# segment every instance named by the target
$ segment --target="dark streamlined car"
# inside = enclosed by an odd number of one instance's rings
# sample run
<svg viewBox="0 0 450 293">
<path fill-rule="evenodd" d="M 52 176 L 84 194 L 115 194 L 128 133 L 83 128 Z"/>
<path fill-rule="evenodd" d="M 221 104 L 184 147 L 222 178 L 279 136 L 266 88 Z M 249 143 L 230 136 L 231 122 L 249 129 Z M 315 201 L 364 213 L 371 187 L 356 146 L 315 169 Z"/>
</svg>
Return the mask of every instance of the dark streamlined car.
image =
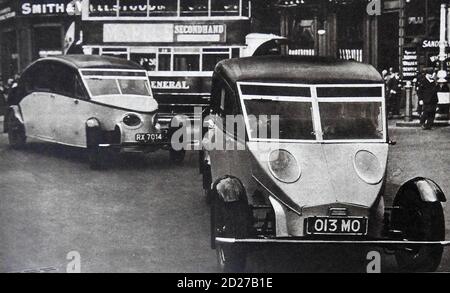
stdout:
<svg viewBox="0 0 450 293">
<path fill-rule="evenodd" d="M 35 62 L 24 71 L 12 96 L 8 98 L 9 108 L 6 118 L 5 132 L 8 132 L 11 146 L 19 147 L 25 144 L 27 137 L 88 149 L 91 167 L 96 168 L 101 167 L 104 162 L 104 153 L 108 148 L 126 152 L 146 152 L 153 151 L 168 143 L 166 131 L 161 130 L 156 120 L 158 105 L 153 97 L 146 71 L 133 62 L 116 58 L 81 55 L 65 56 L 44 58 Z"/>
<path fill-rule="evenodd" d="M 239 271 L 245 267 L 247 252 L 251 244 L 278 243 L 311 244 L 351 244 L 387 247 L 394 250 L 399 268 L 410 271 L 435 271 L 439 265 L 445 244 L 445 225 L 442 204 L 446 199 L 440 187 L 430 179 L 418 177 L 410 180 L 400 187 L 393 200 L 387 200 L 385 192 L 389 142 L 387 124 L 384 82 L 379 73 L 371 66 L 356 62 L 322 58 L 280 57 L 269 56 L 227 60 L 219 63 L 214 71 L 209 129 L 203 140 L 204 157 L 201 161 L 205 192 L 211 197 L 212 219 L 211 227 L 212 247 L 216 249 L 220 266 L 226 271 Z M 235 117 L 235 125 L 245 125 L 245 136 L 239 136 L 234 125 L 227 125 L 226 115 Z M 278 134 L 263 130 L 271 129 L 275 121 L 278 125 Z M 218 140 L 231 147 L 224 150 L 217 147 Z"/>
</svg>

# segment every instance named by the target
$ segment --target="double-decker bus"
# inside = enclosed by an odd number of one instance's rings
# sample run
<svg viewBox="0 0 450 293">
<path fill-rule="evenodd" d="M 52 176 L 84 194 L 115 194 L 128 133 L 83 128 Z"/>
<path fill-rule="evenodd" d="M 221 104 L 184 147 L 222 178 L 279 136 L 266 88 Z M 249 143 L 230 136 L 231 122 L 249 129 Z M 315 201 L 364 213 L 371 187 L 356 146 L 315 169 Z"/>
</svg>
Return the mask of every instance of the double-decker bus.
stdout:
<svg viewBox="0 0 450 293">
<path fill-rule="evenodd" d="M 148 71 L 154 95 L 159 104 L 159 121 L 168 123 L 176 114 L 183 114 L 193 119 L 195 106 L 204 108 L 209 104 L 212 73 L 216 64 L 224 59 L 253 55 L 261 45 L 265 51 L 271 46 L 270 40 L 282 39 L 273 35 L 250 34 L 251 1 L 244 0 L 83 0 L 81 28 L 83 32 L 83 53 L 122 57 L 137 62 Z"/>
</svg>

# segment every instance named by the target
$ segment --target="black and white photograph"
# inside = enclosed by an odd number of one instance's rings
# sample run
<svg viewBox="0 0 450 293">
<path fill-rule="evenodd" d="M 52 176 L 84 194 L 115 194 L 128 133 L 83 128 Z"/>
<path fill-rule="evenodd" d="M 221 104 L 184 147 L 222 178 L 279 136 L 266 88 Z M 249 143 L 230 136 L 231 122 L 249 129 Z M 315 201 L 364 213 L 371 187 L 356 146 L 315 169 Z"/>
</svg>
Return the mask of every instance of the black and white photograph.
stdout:
<svg viewBox="0 0 450 293">
<path fill-rule="evenodd" d="M 450 273 L 450 207 L 446 204 L 450 189 L 450 0 L 0 0 L 0 273 L 159 273 L 180 275 L 172 288 L 276 288 L 272 273 Z M 202 273 L 194 280 L 182 275 Z"/>
</svg>

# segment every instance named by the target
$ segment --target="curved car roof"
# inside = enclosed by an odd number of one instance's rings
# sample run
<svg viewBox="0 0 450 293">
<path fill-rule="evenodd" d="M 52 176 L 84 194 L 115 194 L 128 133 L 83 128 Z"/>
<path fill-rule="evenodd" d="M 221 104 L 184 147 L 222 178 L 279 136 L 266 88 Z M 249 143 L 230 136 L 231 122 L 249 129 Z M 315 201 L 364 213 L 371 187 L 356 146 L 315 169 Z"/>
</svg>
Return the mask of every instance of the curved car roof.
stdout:
<svg viewBox="0 0 450 293">
<path fill-rule="evenodd" d="M 283 56 L 261 56 L 236 59 L 230 59 L 222 61 L 215 67 L 215 74 L 219 74 L 231 84 L 238 81 L 271 82 L 284 82 L 306 84 L 311 84 L 362 83 L 372 84 L 373 83 L 383 83 L 383 79 L 376 69 L 372 66 L 354 61 L 347 61 L 323 57 Z"/>
<path fill-rule="evenodd" d="M 56 56 L 43 58 L 38 60 L 37 62 L 40 62 L 48 60 L 60 62 L 77 69 L 87 69 L 91 68 L 102 69 L 113 69 L 136 70 L 144 70 L 137 63 L 123 59 L 119 58 L 106 56 L 88 55 L 64 55 L 60 56 Z"/>
</svg>

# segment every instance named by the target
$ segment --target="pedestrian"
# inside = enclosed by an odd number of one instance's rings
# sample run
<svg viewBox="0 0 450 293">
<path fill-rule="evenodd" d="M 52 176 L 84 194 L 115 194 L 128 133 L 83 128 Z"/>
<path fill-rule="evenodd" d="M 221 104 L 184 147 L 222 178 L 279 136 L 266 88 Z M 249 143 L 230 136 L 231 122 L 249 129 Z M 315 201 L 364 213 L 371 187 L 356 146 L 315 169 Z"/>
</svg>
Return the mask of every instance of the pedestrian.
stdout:
<svg viewBox="0 0 450 293">
<path fill-rule="evenodd" d="M 434 122 L 438 100 L 438 92 L 439 88 L 436 82 L 436 76 L 434 68 L 425 68 L 425 77 L 420 84 L 418 93 L 419 97 L 419 104 L 422 108 L 422 112 L 420 120 L 421 127 L 426 130 L 430 130 Z"/>
<path fill-rule="evenodd" d="M 401 90 L 401 86 L 400 77 L 398 73 L 394 73 L 392 77 L 389 79 L 387 88 L 389 89 L 388 106 L 389 110 L 389 114 L 392 118 L 392 115 L 399 115 L 400 113 L 400 106 Z"/>
<path fill-rule="evenodd" d="M 0 115 L 2 115 L 4 110 L 4 108 L 6 105 L 6 88 L 5 88 L 2 80 L 0 80 Z"/>
</svg>

